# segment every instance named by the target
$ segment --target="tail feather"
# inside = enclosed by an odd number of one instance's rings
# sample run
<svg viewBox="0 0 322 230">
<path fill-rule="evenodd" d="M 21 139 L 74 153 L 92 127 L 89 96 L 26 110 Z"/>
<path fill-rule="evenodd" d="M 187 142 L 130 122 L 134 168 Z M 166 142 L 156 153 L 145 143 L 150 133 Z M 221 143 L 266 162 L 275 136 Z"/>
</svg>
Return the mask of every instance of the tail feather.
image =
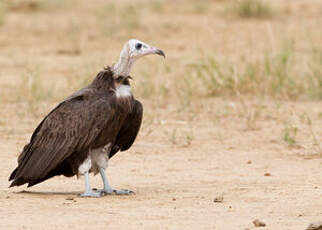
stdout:
<svg viewBox="0 0 322 230">
<path fill-rule="evenodd" d="M 18 167 L 14 169 L 10 176 L 8 180 L 11 181 L 12 181 L 12 182 L 9 187 L 9 188 L 14 186 L 18 186 L 23 184 L 26 183 L 25 179 L 20 177 L 19 178 L 17 174 L 18 170 Z"/>
<path fill-rule="evenodd" d="M 19 165 L 11 174 L 9 178 L 9 181 L 13 181 L 12 182 L 9 187 L 9 188 L 11 187 L 23 185 L 23 184 L 28 183 L 29 180 L 22 177 L 17 174 L 18 173 Z"/>
<path fill-rule="evenodd" d="M 10 184 L 9 189 L 11 187 L 18 186 L 22 185 L 28 182 L 25 178 L 23 178 L 19 177 L 21 178 L 15 178 L 13 182 Z"/>
<path fill-rule="evenodd" d="M 18 166 L 11 174 L 9 178 L 9 181 L 13 180 L 16 176 L 18 170 Z"/>
<path fill-rule="evenodd" d="M 14 170 L 10 176 L 9 181 L 13 180 L 13 181 L 9 187 L 18 186 L 28 183 L 28 186 L 26 187 L 30 187 L 42 182 L 55 176 L 62 175 L 69 177 L 74 176 L 75 174 L 67 161 L 65 161 L 56 168 L 48 173 L 48 174 L 38 178 L 34 179 L 28 178 L 24 178 L 23 175 L 17 174 L 18 170 L 18 167 Z"/>
</svg>

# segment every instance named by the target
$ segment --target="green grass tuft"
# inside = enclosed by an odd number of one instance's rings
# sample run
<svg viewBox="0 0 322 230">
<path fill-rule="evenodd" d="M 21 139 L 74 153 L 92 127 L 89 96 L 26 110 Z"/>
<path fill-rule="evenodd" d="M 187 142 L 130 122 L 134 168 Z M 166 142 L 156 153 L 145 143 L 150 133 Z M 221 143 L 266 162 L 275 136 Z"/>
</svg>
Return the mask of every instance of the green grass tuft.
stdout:
<svg viewBox="0 0 322 230">
<path fill-rule="evenodd" d="M 110 3 L 106 3 L 104 7 L 98 10 L 96 14 L 99 25 L 104 35 L 109 36 L 119 36 L 119 34 L 126 34 L 126 37 L 132 36 L 128 33 L 130 33 L 141 28 L 142 27 L 141 20 L 141 9 L 140 5 L 131 3 L 124 3 L 120 4 Z"/>
<path fill-rule="evenodd" d="M 190 66 L 189 84 L 195 85 L 192 87 L 186 84 L 184 88 L 187 92 L 185 95 L 195 94 L 203 96 L 232 95 L 248 94 L 250 95 L 267 96 L 275 98 L 288 99 L 296 99 L 300 97 L 311 99 L 322 99 L 322 54 L 316 51 L 308 53 L 304 62 L 302 56 L 295 52 L 293 46 L 286 46 L 275 54 L 271 53 L 250 61 L 240 60 L 235 63 L 219 61 L 214 57 L 210 56 L 204 57 L 201 62 Z"/>
<path fill-rule="evenodd" d="M 291 127 L 287 125 L 284 127 L 283 134 L 283 141 L 287 143 L 289 147 L 295 147 L 297 142 L 296 141 L 297 134 L 298 132 L 298 128 L 296 127 Z"/>
<path fill-rule="evenodd" d="M 273 12 L 268 0 L 241 0 L 233 4 L 232 10 L 241 18 L 270 18 L 273 16 Z"/>
<path fill-rule="evenodd" d="M 150 0 L 149 2 L 149 6 L 151 10 L 157 13 L 163 13 L 165 9 L 165 1 L 163 0 Z"/>
<path fill-rule="evenodd" d="M 46 102 L 53 98 L 53 93 L 52 88 L 45 87 L 42 83 L 42 80 L 40 75 L 37 69 L 28 69 L 24 75 L 22 75 L 22 78 L 20 83 L 18 86 L 17 100 L 27 102 L 26 106 L 27 106 L 28 113 L 29 112 L 35 116 L 39 116 L 39 104 L 42 102 Z"/>
<path fill-rule="evenodd" d="M 4 24 L 7 11 L 7 5 L 4 1 L 0 1 L 0 26 Z"/>
<path fill-rule="evenodd" d="M 8 1 L 8 5 L 10 10 L 13 11 L 22 11 L 29 12 L 42 11 L 61 10 L 68 7 L 72 5 L 71 1 L 57 0 L 17 0 L 15 1 Z"/>
</svg>

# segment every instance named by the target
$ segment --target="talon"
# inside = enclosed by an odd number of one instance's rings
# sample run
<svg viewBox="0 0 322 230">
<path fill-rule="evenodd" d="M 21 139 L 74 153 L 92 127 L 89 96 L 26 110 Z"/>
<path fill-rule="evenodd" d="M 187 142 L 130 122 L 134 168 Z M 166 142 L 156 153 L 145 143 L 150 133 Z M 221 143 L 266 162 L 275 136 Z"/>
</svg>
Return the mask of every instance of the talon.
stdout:
<svg viewBox="0 0 322 230">
<path fill-rule="evenodd" d="M 133 191 L 129 190 L 125 189 L 127 190 L 115 190 L 117 196 L 118 195 L 134 195 L 135 193 Z"/>
<path fill-rule="evenodd" d="M 118 190 L 114 189 L 110 190 L 99 189 L 95 189 L 95 191 L 101 192 L 99 193 L 103 196 L 108 195 L 135 195 L 135 192 L 134 192 L 130 190 L 125 189 L 123 190 Z"/>
<path fill-rule="evenodd" d="M 101 191 L 100 194 L 103 196 L 105 196 L 109 194 L 105 191 Z"/>
<path fill-rule="evenodd" d="M 93 191 L 88 191 L 80 194 L 81 197 L 92 197 L 96 198 L 101 197 L 101 193 L 99 192 L 94 191 L 92 190 Z"/>
</svg>

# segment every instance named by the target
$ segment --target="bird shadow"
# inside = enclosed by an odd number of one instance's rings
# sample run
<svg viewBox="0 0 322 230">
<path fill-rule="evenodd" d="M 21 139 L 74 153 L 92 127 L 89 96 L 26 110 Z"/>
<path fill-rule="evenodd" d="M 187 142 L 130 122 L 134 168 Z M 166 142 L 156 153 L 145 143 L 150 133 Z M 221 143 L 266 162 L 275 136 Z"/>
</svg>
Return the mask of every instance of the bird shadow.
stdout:
<svg viewBox="0 0 322 230">
<path fill-rule="evenodd" d="M 50 195 L 53 196 L 51 195 L 66 196 L 80 196 L 78 195 L 82 192 L 47 192 L 43 191 L 45 192 L 37 191 L 31 191 L 21 190 L 23 191 L 14 192 L 12 193 L 19 194 L 33 195 L 46 196 Z"/>
</svg>

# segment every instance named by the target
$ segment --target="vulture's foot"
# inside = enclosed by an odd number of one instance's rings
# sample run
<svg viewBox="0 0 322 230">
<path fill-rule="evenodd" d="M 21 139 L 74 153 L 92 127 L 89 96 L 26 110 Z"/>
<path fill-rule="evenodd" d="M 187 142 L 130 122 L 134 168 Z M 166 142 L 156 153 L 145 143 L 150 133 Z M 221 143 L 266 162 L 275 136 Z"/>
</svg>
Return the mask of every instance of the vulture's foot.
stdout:
<svg viewBox="0 0 322 230">
<path fill-rule="evenodd" d="M 124 189 L 119 190 L 113 189 L 96 189 L 94 188 L 93 190 L 98 192 L 102 194 L 103 195 L 133 195 L 136 193 L 130 190 Z"/>
<path fill-rule="evenodd" d="M 89 191 L 85 191 L 85 192 L 80 194 L 81 197 L 92 197 L 97 198 L 102 196 L 102 193 L 97 191 L 91 190 Z"/>
</svg>

